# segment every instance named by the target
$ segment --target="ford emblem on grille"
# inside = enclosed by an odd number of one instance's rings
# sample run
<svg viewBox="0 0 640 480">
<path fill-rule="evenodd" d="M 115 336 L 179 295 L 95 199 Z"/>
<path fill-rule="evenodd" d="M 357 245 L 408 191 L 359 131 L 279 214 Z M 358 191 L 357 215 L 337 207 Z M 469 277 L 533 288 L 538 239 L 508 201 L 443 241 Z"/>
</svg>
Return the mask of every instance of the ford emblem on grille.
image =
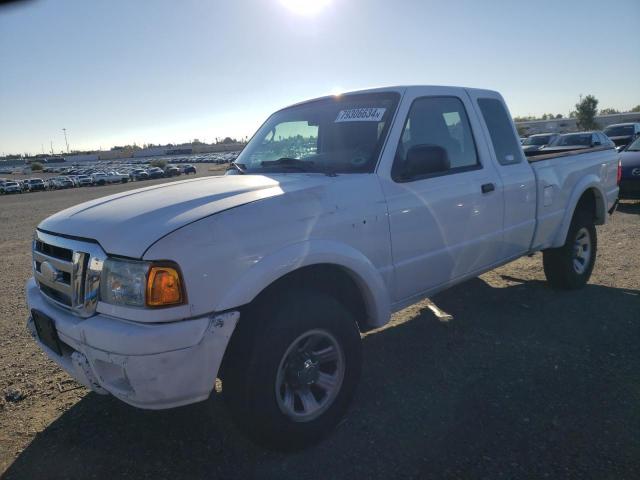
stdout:
<svg viewBox="0 0 640 480">
<path fill-rule="evenodd" d="M 45 278 L 52 282 L 55 282 L 59 280 L 61 276 L 61 272 L 55 268 L 52 264 L 47 261 L 43 261 L 40 266 L 40 271 Z"/>
</svg>

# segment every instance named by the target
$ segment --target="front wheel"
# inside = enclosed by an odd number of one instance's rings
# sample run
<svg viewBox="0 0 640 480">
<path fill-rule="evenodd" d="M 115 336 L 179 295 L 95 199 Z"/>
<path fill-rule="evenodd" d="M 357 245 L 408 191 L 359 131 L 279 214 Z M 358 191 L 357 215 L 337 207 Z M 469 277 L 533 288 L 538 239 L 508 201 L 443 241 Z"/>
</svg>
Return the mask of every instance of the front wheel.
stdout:
<svg viewBox="0 0 640 480">
<path fill-rule="evenodd" d="M 543 263 L 545 275 L 549 283 L 553 288 L 564 289 L 577 289 L 582 287 L 588 282 L 595 264 L 597 249 L 597 235 L 592 216 L 584 211 L 577 211 L 572 220 L 565 243 L 562 247 L 543 250 Z"/>
<path fill-rule="evenodd" d="M 361 341 L 356 322 L 351 313 L 332 297 L 309 291 L 289 291 L 285 297 L 274 297 L 271 301 L 251 307 L 243 316 L 229 346 L 222 373 L 223 395 L 235 421 L 248 436 L 261 445 L 280 450 L 300 449 L 321 439 L 336 425 L 347 409 L 356 387 L 361 368 Z"/>
</svg>

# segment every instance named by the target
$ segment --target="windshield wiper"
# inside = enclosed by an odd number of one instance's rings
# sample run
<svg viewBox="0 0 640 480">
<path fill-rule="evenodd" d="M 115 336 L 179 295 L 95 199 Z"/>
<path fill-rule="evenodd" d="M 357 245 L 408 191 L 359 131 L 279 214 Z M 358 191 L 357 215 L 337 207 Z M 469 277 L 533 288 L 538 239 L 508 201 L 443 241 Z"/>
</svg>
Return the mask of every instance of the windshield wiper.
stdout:
<svg viewBox="0 0 640 480">
<path fill-rule="evenodd" d="M 231 167 L 236 169 L 240 174 L 246 174 L 245 166 L 243 164 L 239 164 L 234 161 L 230 163 Z"/>
<path fill-rule="evenodd" d="M 277 160 L 269 161 L 262 161 L 260 166 L 266 167 L 279 166 L 283 166 L 299 170 L 305 172 L 309 171 L 307 167 L 312 165 L 315 163 L 312 161 L 306 161 L 294 158 L 282 157 Z"/>
</svg>

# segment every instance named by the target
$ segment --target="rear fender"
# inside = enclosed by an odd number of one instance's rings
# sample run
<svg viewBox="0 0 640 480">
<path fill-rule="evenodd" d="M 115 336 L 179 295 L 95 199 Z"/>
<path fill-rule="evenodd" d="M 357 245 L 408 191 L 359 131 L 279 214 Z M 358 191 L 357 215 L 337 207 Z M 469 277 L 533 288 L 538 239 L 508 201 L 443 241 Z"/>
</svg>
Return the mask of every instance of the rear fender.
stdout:
<svg viewBox="0 0 640 480">
<path fill-rule="evenodd" d="M 592 190 L 594 195 L 595 201 L 594 223 L 598 225 L 606 224 L 607 218 L 607 204 L 606 195 L 601 186 L 600 179 L 595 175 L 588 175 L 579 182 L 574 188 L 567 204 L 567 208 L 562 221 L 553 240 L 551 247 L 562 247 L 565 243 L 569 228 L 579 201 L 585 192 Z"/>
</svg>

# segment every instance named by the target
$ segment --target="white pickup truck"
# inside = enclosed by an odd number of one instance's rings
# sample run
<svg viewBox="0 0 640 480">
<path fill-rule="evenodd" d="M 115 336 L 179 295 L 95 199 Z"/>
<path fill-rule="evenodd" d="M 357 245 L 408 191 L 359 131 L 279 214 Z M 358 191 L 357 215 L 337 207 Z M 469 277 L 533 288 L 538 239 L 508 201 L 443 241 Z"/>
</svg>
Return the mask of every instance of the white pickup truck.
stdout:
<svg viewBox="0 0 640 480">
<path fill-rule="evenodd" d="M 141 408 L 162 409 L 207 400 L 220 377 L 223 395 L 236 422 L 255 440 L 272 447 L 299 447 L 318 440 L 338 422 L 354 393 L 361 367 L 361 332 L 385 325 L 392 313 L 437 292 L 528 254 L 542 250 L 545 273 L 552 287 L 576 289 L 588 282 L 596 257 L 596 224 L 605 224 L 617 201 L 618 153 L 608 146 L 526 159 L 502 96 L 493 91 L 452 87 L 412 86 L 376 89 L 311 100 L 277 111 L 263 124 L 225 176 L 201 178 L 153 186 L 112 195 L 69 208 L 41 222 L 33 242 L 33 276 L 26 285 L 29 310 L 28 328 L 43 350 L 80 383 Z"/>
</svg>

